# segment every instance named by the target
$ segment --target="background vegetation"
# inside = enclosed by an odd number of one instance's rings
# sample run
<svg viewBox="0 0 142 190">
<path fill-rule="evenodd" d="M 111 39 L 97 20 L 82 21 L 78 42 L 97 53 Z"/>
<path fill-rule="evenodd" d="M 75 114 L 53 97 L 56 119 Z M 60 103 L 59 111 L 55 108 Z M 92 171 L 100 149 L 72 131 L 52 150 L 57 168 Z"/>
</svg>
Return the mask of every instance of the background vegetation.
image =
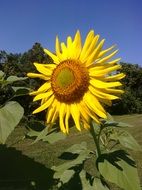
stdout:
<svg viewBox="0 0 142 190">
<path fill-rule="evenodd" d="M 117 100 L 113 102 L 113 106 L 109 108 L 107 108 L 110 113 L 119 115 L 123 114 L 142 113 L 142 69 L 139 65 L 126 63 L 121 62 L 122 68 L 122 72 L 126 73 L 126 77 L 122 80 L 123 84 L 123 87 L 125 91 L 124 95 L 122 95 L 121 100 Z M 50 63 L 53 61 L 52 60 L 49 56 L 45 55 L 42 47 L 39 43 L 35 43 L 31 49 L 24 53 L 20 54 L 16 54 L 8 53 L 4 51 L 0 51 L 0 70 L 1 70 L 5 73 L 6 77 L 10 76 L 11 75 L 15 75 L 19 77 L 25 77 L 27 72 L 36 72 L 33 62 L 46 63 Z M 18 100 L 21 105 L 26 109 L 26 113 L 25 114 L 29 115 L 32 111 L 36 105 L 38 103 L 32 103 L 31 98 L 32 97 L 26 96 L 25 95 L 24 100 L 20 98 Z M 9 99 L 12 95 L 12 90 L 9 85 L 7 87 L 3 89 L 0 93 L 1 98 L 0 99 L 0 104 L 4 103 L 9 96 Z M 30 79 L 25 80 L 22 85 L 24 85 L 29 88 L 34 89 L 41 85 L 42 81 L 39 79 L 40 80 Z M 41 117 L 42 114 L 39 114 L 36 116 Z"/>
<path fill-rule="evenodd" d="M 39 43 L 35 43 L 30 51 L 20 54 L 16 54 L 8 53 L 4 51 L 0 51 L 0 112 L 2 120 L 0 123 L 1 134 L 7 130 L 7 135 L 1 135 L 1 139 L 0 150 L 1 154 L 0 163 L 1 172 L 0 177 L 0 189 L 5 190 L 12 190 L 19 189 L 17 190 L 51 189 L 53 190 L 58 189 L 56 180 L 53 181 L 53 170 L 49 169 L 53 166 L 57 166 L 66 162 L 61 157 L 62 153 L 71 145 L 85 141 L 88 147 L 93 151 L 93 142 L 87 131 L 82 131 L 82 133 L 76 133 L 75 128 L 71 128 L 71 132 L 67 139 L 65 139 L 59 135 L 60 142 L 54 142 L 54 138 L 48 136 L 48 141 L 46 138 L 46 132 L 44 124 L 45 113 L 43 112 L 32 116 L 32 111 L 38 106 L 39 102 L 32 102 L 32 98 L 28 94 L 29 90 L 37 89 L 42 84 L 42 80 L 26 78 L 26 74 L 29 72 L 36 72 L 33 62 L 46 63 L 52 63 L 53 61 L 49 56 L 45 55 L 42 47 Z M 128 129 L 134 136 L 139 143 L 142 144 L 141 137 L 141 128 L 142 98 L 142 68 L 135 64 L 123 63 L 121 62 L 122 67 L 121 72 L 125 73 L 126 77 L 122 81 L 125 92 L 121 97 L 121 99 L 114 101 L 112 107 L 106 107 L 107 111 L 113 115 L 117 115 L 115 117 L 116 121 L 126 122 L 135 126 L 136 127 Z M 129 151 L 136 161 L 141 182 L 142 182 L 142 167 L 141 162 L 142 154 L 139 152 L 134 154 L 133 151 Z M 96 171 L 92 169 L 95 161 L 87 158 L 84 163 L 84 166 L 89 175 L 95 176 Z M 76 174 L 76 181 L 71 181 L 61 189 L 77 189 L 81 188 L 79 179 L 78 179 Z M 129 135 L 128 142 L 124 142 L 133 149 L 138 146 L 134 140 L 131 142 L 132 138 Z M 114 184 L 110 184 L 113 190 L 119 190 Z M 11 113 L 9 120 L 6 110 L 8 109 Z M 77 165 L 76 172 L 78 175 L 80 171 Z M 20 121 L 21 117 L 22 119 L 18 126 L 16 128 L 16 123 Z M 10 117 L 15 116 L 15 120 L 11 120 Z M 34 141 L 36 134 L 38 140 Z M 19 109 L 20 115 L 18 116 L 18 111 Z M 133 148 L 133 142 L 135 146 Z"/>
</svg>

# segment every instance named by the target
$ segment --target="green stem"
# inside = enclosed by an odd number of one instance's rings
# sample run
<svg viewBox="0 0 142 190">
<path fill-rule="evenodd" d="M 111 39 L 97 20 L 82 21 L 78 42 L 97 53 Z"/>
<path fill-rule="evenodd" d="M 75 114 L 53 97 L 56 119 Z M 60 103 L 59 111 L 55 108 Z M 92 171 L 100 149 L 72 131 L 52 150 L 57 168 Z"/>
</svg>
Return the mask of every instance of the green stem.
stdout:
<svg viewBox="0 0 142 190">
<path fill-rule="evenodd" d="M 92 123 L 91 121 L 90 127 L 90 131 L 96 146 L 97 152 L 97 154 L 98 158 L 101 154 L 100 144 L 98 143 L 100 143 L 99 140 L 100 136 L 97 137 L 97 134 L 96 134 Z"/>
</svg>

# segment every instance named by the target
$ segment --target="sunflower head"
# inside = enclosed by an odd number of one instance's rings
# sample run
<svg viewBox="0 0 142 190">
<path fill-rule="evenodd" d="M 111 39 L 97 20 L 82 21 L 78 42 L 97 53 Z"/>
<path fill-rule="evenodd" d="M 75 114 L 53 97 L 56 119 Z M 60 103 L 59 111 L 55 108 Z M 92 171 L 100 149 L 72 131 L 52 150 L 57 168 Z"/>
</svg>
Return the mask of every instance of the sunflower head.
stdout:
<svg viewBox="0 0 142 190">
<path fill-rule="evenodd" d="M 54 92 L 55 97 L 61 102 L 70 103 L 79 102 L 82 98 L 84 94 L 87 90 L 89 85 L 89 75 L 85 67 L 82 66 L 79 61 L 69 59 L 60 63 L 53 72 L 51 79 L 51 85 Z"/>
<path fill-rule="evenodd" d="M 111 105 L 111 101 L 114 99 L 118 99 L 123 92 L 121 89 L 116 89 L 122 84 L 118 81 L 123 78 L 125 74 L 121 73 L 117 74 L 118 73 L 114 72 L 122 67 L 117 62 L 121 59 L 116 59 L 112 60 L 112 58 L 117 52 L 117 50 L 114 50 L 115 46 L 110 46 L 112 47 L 103 50 L 104 39 L 99 42 L 99 35 L 95 35 L 92 29 L 88 34 L 85 41 L 83 45 L 82 45 L 80 33 L 78 30 L 73 40 L 69 35 L 67 38 L 67 43 L 60 43 L 58 37 L 56 37 L 55 50 L 55 55 L 46 49 L 44 50 L 53 60 L 55 64 L 46 64 L 34 63 L 36 68 L 39 73 L 28 73 L 27 75 L 30 77 L 37 77 L 42 79 L 46 82 L 36 91 L 30 93 L 31 95 L 35 95 L 34 101 L 41 100 L 41 105 L 32 113 L 37 113 L 47 109 L 47 113 L 46 118 L 47 123 L 54 123 L 59 117 L 59 123 L 61 130 L 65 133 L 69 133 L 69 118 L 72 117 L 74 121 L 75 125 L 78 130 L 82 130 L 80 124 L 82 121 L 84 128 L 90 129 L 89 128 L 90 117 L 98 123 L 99 123 L 99 118 L 105 118 L 107 117 L 105 109 L 103 107 L 104 104 Z"/>
</svg>

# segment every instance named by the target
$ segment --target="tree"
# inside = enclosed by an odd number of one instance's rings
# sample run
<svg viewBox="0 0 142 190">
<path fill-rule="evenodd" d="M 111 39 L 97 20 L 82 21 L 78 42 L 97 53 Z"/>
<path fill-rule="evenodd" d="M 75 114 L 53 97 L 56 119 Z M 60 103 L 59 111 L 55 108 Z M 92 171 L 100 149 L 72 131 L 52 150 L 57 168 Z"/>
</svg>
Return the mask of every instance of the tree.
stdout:
<svg viewBox="0 0 142 190">
<path fill-rule="evenodd" d="M 122 80 L 123 86 L 125 93 L 122 95 L 121 100 L 114 101 L 113 105 L 110 110 L 111 113 L 118 114 L 138 113 L 142 113 L 142 68 L 138 65 L 137 64 L 121 63 L 122 67 L 122 69 L 121 71 L 126 74 L 126 77 Z"/>
</svg>

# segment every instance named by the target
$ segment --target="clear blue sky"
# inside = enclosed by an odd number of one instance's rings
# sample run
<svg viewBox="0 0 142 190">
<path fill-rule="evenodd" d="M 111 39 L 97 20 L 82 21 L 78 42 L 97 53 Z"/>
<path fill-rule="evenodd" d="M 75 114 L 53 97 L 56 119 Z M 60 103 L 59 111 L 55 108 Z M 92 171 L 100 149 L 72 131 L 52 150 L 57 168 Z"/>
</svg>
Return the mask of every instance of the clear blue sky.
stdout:
<svg viewBox="0 0 142 190">
<path fill-rule="evenodd" d="M 102 38 L 106 38 L 105 47 L 107 47 L 113 44 L 117 44 L 119 51 L 118 56 L 122 58 L 122 61 L 142 65 L 142 0 L 22 0 L 0 0 L 0 50 L 4 50 L 8 52 L 15 53 L 21 53 L 26 51 L 31 48 L 34 43 L 37 42 L 41 43 L 43 47 L 47 48 L 53 51 L 54 49 L 55 37 L 58 33 L 60 39 L 64 41 L 68 35 L 74 36 L 77 29 L 80 29 L 83 39 L 84 39 L 87 33 L 90 29 L 94 29 L 96 33 L 100 34 Z"/>
</svg>

